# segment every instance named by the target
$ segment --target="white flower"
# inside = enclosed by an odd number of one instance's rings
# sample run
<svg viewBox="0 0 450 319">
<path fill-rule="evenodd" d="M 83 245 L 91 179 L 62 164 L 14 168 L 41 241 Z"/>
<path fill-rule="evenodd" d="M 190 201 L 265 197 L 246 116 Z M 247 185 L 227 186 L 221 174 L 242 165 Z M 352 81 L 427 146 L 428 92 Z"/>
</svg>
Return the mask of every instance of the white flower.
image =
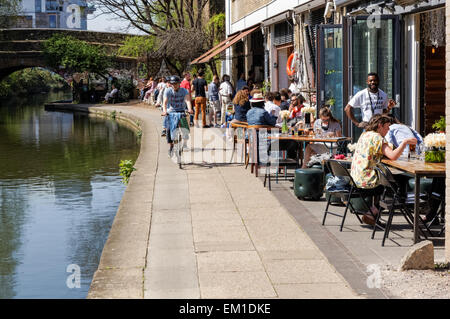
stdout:
<svg viewBox="0 0 450 319">
<path fill-rule="evenodd" d="M 310 113 L 315 114 L 316 112 L 316 108 L 314 107 L 308 106 L 304 106 L 301 110 L 302 113 Z"/>
<path fill-rule="evenodd" d="M 426 147 L 432 147 L 441 148 L 445 148 L 446 142 L 445 137 L 445 133 L 430 133 L 432 134 L 428 134 L 424 139 L 424 143 Z"/>
<path fill-rule="evenodd" d="M 279 115 L 281 119 L 285 119 L 289 118 L 290 114 L 291 113 L 287 110 L 282 110 L 284 111 L 281 111 Z"/>
</svg>

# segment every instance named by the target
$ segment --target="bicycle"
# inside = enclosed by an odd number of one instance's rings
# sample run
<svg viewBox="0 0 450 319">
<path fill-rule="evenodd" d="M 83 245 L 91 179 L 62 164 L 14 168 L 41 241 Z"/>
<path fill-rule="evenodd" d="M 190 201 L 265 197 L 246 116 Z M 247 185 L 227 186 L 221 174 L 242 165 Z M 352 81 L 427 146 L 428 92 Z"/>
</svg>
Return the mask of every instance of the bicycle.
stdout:
<svg viewBox="0 0 450 319">
<path fill-rule="evenodd" d="M 187 121 L 187 115 L 191 113 L 188 113 L 190 112 L 184 111 L 181 116 L 180 120 L 178 122 L 177 127 L 175 130 L 175 137 L 173 140 L 173 145 L 172 156 L 175 152 L 176 159 L 180 169 L 182 169 L 182 155 L 184 148 L 184 138 L 185 140 L 184 134 L 185 134 L 184 130 L 187 130 L 189 133 L 189 125 Z M 166 115 L 161 115 L 164 116 L 168 116 Z M 170 134 L 170 132 L 167 133 Z"/>
</svg>

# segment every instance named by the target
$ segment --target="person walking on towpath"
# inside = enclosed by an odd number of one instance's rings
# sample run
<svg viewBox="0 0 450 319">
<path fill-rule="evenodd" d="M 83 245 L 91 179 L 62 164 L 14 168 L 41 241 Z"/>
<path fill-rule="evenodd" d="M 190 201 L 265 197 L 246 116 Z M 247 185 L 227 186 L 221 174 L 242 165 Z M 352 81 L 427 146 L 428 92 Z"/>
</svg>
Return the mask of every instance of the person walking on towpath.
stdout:
<svg viewBox="0 0 450 319">
<path fill-rule="evenodd" d="M 165 116 L 166 137 L 169 145 L 169 157 L 173 156 L 172 155 L 173 149 L 173 140 L 175 131 L 181 118 L 185 116 L 185 110 L 187 105 L 189 114 L 193 114 L 191 99 L 189 92 L 185 88 L 181 88 L 180 85 L 181 79 L 177 76 L 170 76 L 169 81 L 171 87 L 165 89 L 164 94 L 163 107 L 163 111 L 162 116 Z"/>
<path fill-rule="evenodd" d="M 206 123 L 206 101 L 207 83 L 205 79 L 203 78 L 204 74 L 204 70 L 198 70 L 198 77 L 193 81 L 193 85 L 195 92 L 195 111 L 194 126 L 198 126 L 199 113 L 202 112 L 202 127 L 205 128 L 210 127 Z"/>
<path fill-rule="evenodd" d="M 373 115 L 378 114 L 389 113 L 392 107 L 394 107 L 396 103 L 391 99 L 388 100 L 387 94 L 380 89 L 379 88 L 379 78 L 378 73 L 372 72 L 368 74 L 367 82 L 368 88 L 357 92 L 349 102 L 345 108 L 345 111 L 348 117 L 354 124 L 356 126 L 364 129 L 368 124 Z M 362 117 L 362 121 L 358 122 L 353 113 L 353 108 L 361 108 Z"/>
</svg>

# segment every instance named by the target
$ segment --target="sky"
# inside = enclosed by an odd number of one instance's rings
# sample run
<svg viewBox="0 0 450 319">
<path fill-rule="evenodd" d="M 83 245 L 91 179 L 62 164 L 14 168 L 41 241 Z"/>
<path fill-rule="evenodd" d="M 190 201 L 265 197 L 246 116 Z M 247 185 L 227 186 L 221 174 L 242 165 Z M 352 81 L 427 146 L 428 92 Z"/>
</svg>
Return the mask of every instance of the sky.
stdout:
<svg viewBox="0 0 450 319">
<path fill-rule="evenodd" d="M 91 31 L 111 32 L 115 32 L 135 34 L 142 34 L 138 29 L 132 29 L 126 32 L 126 31 L 122 30 L 128 26 L 128 22 L 121 20 L 112 14 L 108 15 L 103 14 L 98 16 L 99 12 L 95 12 L 94 14 L 88 15 L 87 28 Z"/>
</svg>

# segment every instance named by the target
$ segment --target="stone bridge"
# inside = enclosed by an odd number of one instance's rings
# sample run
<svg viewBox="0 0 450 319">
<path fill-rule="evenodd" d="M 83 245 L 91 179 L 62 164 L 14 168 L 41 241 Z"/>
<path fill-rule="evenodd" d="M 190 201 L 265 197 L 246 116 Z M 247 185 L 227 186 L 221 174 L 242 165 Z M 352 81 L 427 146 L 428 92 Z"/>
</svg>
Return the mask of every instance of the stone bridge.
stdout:
<svg viewBox="0 0 450 319">
<path fill-rule="evenodd" d="M 16 71 L 30 67 L 41 67 L 48 68 L 43 56 L 43 45 L 44 41 L 50 38 L 56 33 L 61 33 L 65 35 L 69 35 L 89 43 L 105 47 L 108 53 L 115 53 L 129 35 L 125 34 L 74 30 L 50 29 L 0 29 L 0 80 L 4 77 Z M 138 63 L 136 58 L 118 56 L 116 60 L 118 64 L 117 70 L 127 70 L 136 76 Z"/>
</svg>

